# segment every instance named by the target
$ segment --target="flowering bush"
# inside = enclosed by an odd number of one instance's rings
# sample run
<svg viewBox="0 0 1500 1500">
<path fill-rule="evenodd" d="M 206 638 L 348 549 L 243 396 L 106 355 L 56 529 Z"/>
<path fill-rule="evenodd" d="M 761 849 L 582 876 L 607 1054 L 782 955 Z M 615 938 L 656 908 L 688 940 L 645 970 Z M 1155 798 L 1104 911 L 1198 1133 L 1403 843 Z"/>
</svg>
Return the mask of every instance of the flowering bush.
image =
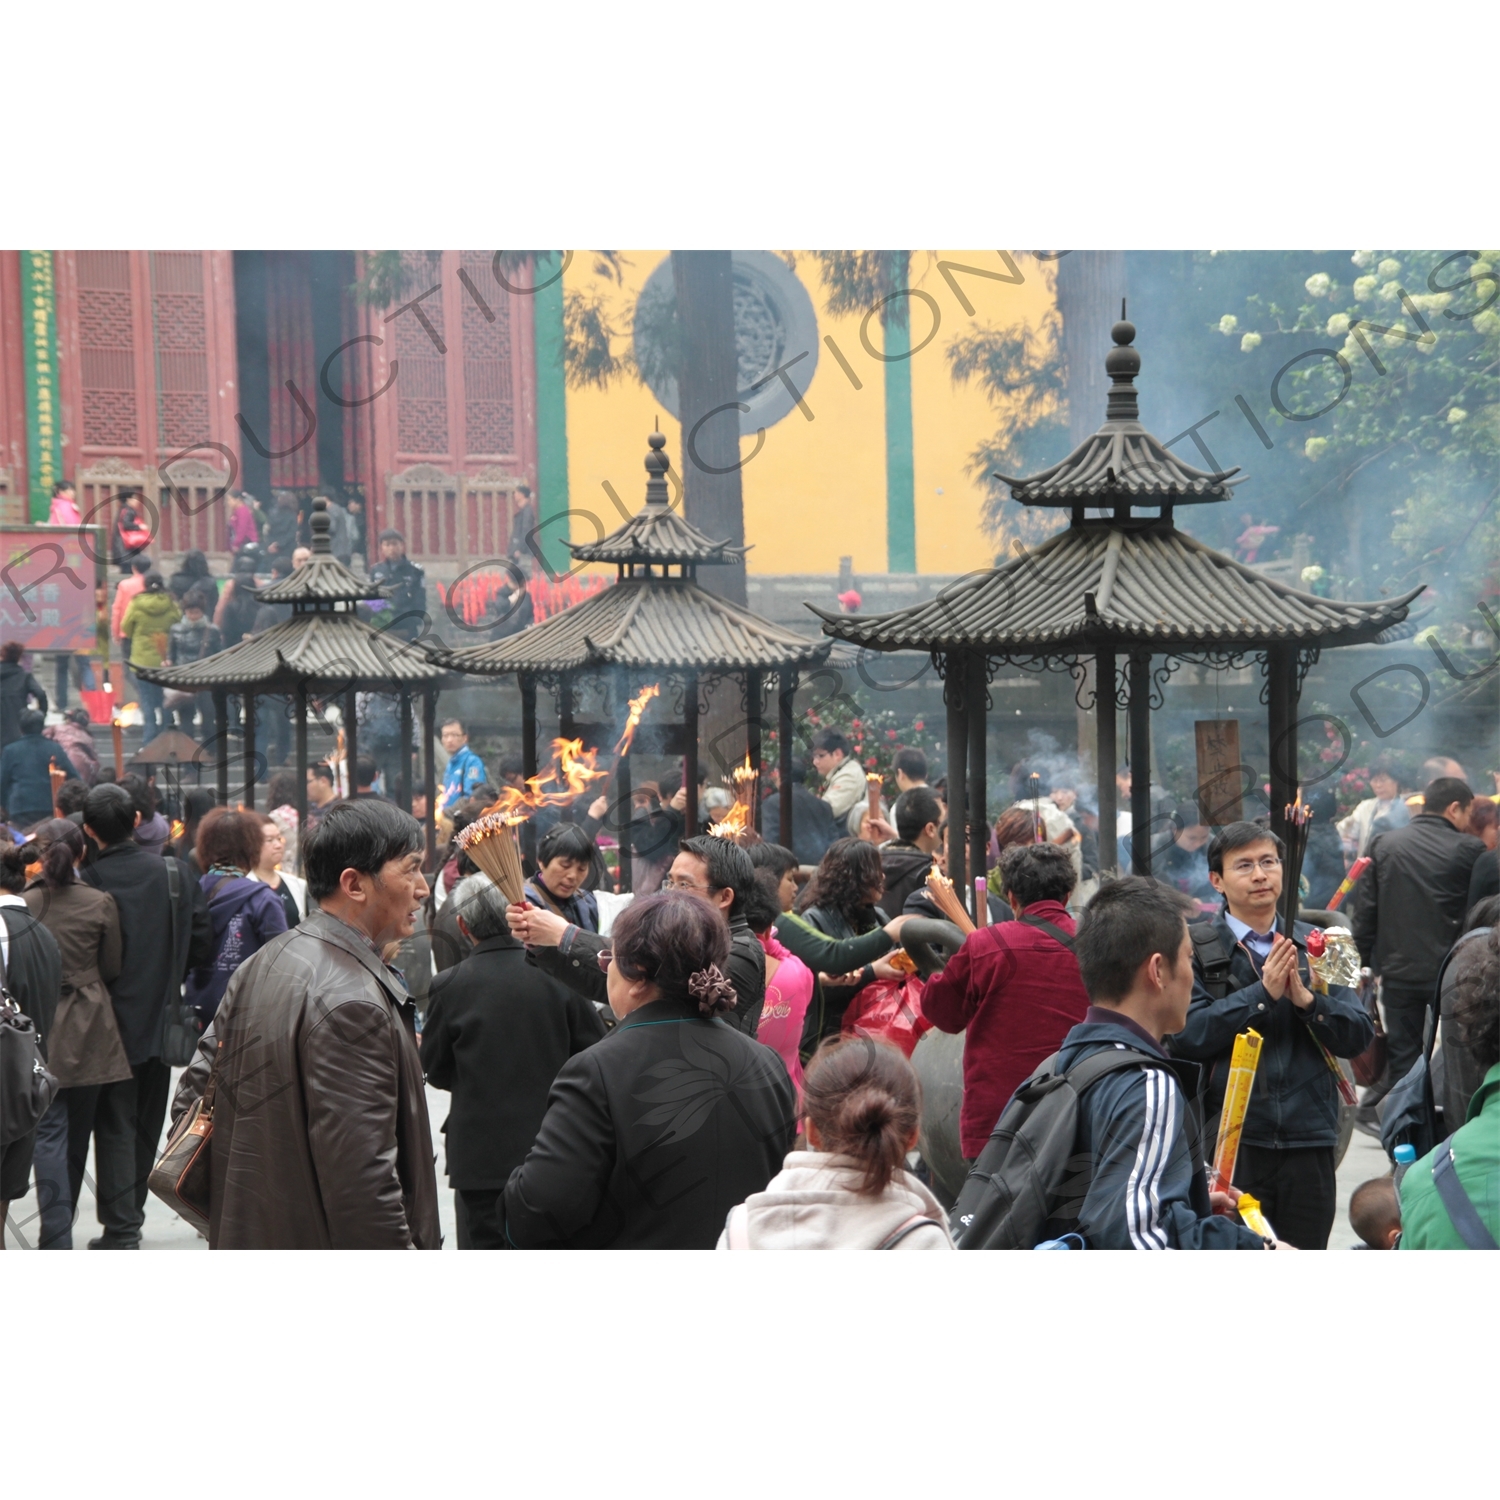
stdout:
<svg viewBox="0 0 1500 1500">
<path fill-rule="evenodd" d="M 854 757 L 867 772 L 876 772 L 882 777 L 883 793 L 889 802 L 897 793 L 894 777 L 894 759 L 900 750 L 910 748 L 921 749 L 930 759 L 943 748 L 920 717 L 914 720 L 888 709 L 863 710 L 849 694 L 838 695 L 799 715 L 794 752 L 809 761 L 809 788 L 817 791 L 818 781 L 810 766 L 812 740 L 822 729 L 840 729 L 851 742 Z M 763 758 L 768 765 L 775 765 L 779 754 L 778 733 L 773 727 L 765 736 Z M 929 774 L 938 774 L 934 765 Z"/>
</svg>

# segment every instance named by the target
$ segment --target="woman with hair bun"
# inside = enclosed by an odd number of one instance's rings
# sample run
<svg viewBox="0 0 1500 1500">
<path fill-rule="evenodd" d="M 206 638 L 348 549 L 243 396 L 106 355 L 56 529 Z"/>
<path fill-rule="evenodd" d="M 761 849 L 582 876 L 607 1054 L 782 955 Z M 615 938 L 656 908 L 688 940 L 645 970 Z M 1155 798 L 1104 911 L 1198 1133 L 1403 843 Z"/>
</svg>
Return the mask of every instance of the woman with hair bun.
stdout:
<svg viewBox="0 0 1500 1500">
<path fill-rule="evenodd" d="M 615 919 L 610 948 L 599 955 L 611 1010 L 619 1023 L 603 1040 L 567 1061 L 554 1081 L 539 1132 L 525 1162 L 513 1172 L 498 1205 L 505 1243 L 514 1248 L 712 1249 L 729 1208 L 767 1185 L 795 1136 L 794 1088 L 779 1057 L 720 1019 L 736 1005 L 735 991 L 724 974 L 731 939 L 726 926 L 710 903 L 689 892 L 667 891 L 637 899 Z"/>
<path fill-rule="evenodd" d="M 825 1043 L 807 1066 L 802 1088 L 809 1151 L 788 1153 L 783 1169 L 767 1187 L 730 1211 L 717 1245 L 719 1249 L 857 1250 L 865 1249 L 953 1250 L 945 1211 L 925 1185 L 905 1169 L 905 1158 L 916 1145 L 921 1106 L 920 1084 L 909 1062 L 896 1048 L 857 1034 Z"/>
</svg>

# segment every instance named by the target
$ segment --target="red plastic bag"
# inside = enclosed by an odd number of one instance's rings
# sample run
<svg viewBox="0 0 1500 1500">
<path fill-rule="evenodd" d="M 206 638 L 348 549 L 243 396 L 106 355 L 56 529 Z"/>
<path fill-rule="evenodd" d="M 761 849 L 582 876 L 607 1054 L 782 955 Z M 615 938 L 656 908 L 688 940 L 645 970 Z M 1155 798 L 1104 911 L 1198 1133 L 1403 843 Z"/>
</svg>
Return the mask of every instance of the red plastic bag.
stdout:
<svg viewBox="0 0 1500 1500">
<path fill-rule="evenodd" d="M 903 979 L 877 979 L 861 989 L 850 1002 L 843 1018 L 841 1029 L 843 1034 L 861 1034 L 893 1044 L 910 1058 L 918 1041 L 933 1025 L 922 1013 L 923 980 L 911 974 Z"/>
</svg>

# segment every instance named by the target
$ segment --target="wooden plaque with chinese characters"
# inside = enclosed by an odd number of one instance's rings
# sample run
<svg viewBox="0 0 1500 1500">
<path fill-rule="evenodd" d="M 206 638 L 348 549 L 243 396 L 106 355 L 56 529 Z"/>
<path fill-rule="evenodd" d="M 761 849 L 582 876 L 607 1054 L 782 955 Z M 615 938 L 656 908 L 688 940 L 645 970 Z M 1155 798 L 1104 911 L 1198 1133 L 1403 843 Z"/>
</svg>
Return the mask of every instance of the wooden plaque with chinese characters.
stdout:
<svg viewBox="0 0 1500 1500">
<path fill-rule="evenodd" d="M 1206 825 L 1219 826 L 1242 820 L 1245 777 L 1240 754 L 1239 724 L 1237 720 L 1195 721 L 1197 768 L 1197 794 L 1202 817 Z"/>
</svg>

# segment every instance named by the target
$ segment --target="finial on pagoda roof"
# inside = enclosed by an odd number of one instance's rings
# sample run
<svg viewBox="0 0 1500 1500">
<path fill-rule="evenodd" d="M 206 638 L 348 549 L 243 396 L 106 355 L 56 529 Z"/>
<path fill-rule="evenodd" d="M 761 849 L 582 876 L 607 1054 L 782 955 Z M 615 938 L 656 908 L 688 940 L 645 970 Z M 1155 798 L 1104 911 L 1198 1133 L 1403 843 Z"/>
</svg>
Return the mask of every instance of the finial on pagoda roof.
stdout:
<svg viewBox="0 0 1500 1500">
<path fill-rule="evenodd" d="M 1132 346 L 1136 333 L 1135 325 L 1126 319 L 1126 301 L 1122 297 L 1121 320 L 1111 328 L 1115 345 L 1106 356 L 1105 365 L 1112 382 L 1108 397 L 1107 420 L 1139 422 L 1138 394 L 1133 382 L 1141 367 L 1141 357 Z"/>
<path fill-rule="evenodd" d="M 658 430 L 652 432 L 647 439 L 650 449 L 644 463 L 649 477 L 646 490 L 646 504 L 667 508 L 669 504 L 668 489 L 665 477 L 670 467 L 670 462 L 664 452 L 666 441 L 665 435 Z"/>
<path fill-rule="evenodd" d="M 328 513 L 328 500 L 320 495 L 313 500 L 310 526 L 312 539 L 310 548 L 315 555 L 331 555 L 332 551 L 330 538 L 332 523 Z"/>
</svg>

